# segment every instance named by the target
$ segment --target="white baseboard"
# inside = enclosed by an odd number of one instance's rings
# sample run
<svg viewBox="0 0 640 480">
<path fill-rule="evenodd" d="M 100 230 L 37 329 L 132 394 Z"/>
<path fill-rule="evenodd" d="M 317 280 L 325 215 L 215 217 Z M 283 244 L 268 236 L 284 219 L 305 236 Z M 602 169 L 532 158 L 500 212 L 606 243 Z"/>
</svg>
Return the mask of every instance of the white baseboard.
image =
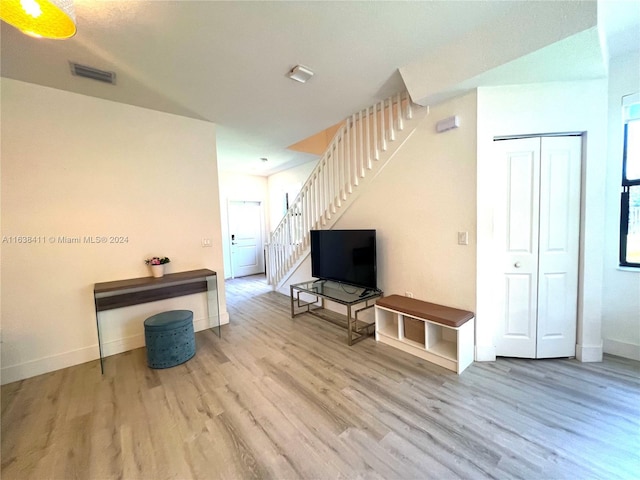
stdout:
<svg viewBox="0 0 640 480">
<path fill-rule="evenodd" d="M 98 344 L 91 346 L 26 362 L 21 364 L 4 367 L 0 370 L 0 382 L 2 385 L 58 370 L 94 360 L 99 357 Z"/>
<path fill-rule="evenodd" d="M 208 318 L 194 319 L 194 331 L 197 332 L 207 329 L 211 328 Z M 219 318 L 220 325 L 229 324 L 229 314 L 225 312 L 220 315 Z M 211 323 L 215 323 L 215 321 Z"/>
<path fill-rule="evenodd" d="M 476 345 L 475 350 L 475 361 L 483 362 L 484 361 L 496 361 L 496 350 L 494 345 L 486 346 Z"/>
<path fill-rule="evenodd" d="M 99 358 L 98 344 L 30 361 L 20 364 L 0 368 L 0 384 L 6 384 L 43 374 L 95 360 Z M 103 358 L 145 346 L 144 334 L 140 334 L 102 343 Z M 208 318 L 194 320 L 194 331 L 199 331 L 210 328 Z M 229 315 L 226 311 L 220 315 L 220 325 L 229 324 Z"/>
<path fill-rule="evenodd" d="M 602 362 L 603 358 L 603 347 L 601 342 L 600 345 L 584 345 L 576 344 L 576 359 L 582 362 Z"/>
<path fill-rule="evenodd" d="M 630 359 L 640 361 L 640 345 L 629 343 L 611 339 L 604 339 L 604 352 L 608 354 L 614 355 Z"/>
<path fill-rule="evenodd" d="M 140 334 L 102 343 L 102 353 L 104 358 L 145 346 L 145 339 L 144 334 Z"/>
</svg>

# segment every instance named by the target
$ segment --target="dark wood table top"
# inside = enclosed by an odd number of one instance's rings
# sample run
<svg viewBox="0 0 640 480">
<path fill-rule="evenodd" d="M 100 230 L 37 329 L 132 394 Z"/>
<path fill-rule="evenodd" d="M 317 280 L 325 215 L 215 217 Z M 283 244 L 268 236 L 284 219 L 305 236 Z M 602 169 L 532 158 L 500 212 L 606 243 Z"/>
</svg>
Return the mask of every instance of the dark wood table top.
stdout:
<svg viewBox="0 0 640 480">
<path fill-rule="evenodd" d="M 167 274 L 159 278 L 151 277 L 153 276 L 98 283 L 94 284 L 94 294 L 100 294 L 110 292 L 149 286 L 159 286 L 176 282 L 202 278 L 205 278 L 209 276 L 216 275 L 215 271 L 207 269 L 200 269 L 189 271 Z"/>
</svg>

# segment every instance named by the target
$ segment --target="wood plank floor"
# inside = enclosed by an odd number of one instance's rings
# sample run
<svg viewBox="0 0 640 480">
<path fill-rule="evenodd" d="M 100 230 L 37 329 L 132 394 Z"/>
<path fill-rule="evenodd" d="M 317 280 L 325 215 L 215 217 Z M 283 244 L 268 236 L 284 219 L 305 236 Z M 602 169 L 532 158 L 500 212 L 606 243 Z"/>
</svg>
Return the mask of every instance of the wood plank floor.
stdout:
<svg viewBox="0 0 640 480">
<path fill-rule="evenodd" d="M 146 367 L 144 348 L 107 358 L 103 377 L 96 361 L 7 385 L 2 387 L 1 432 L 1 479 L 251 479 L 304 479 L 349 478 L 393 479 L 514 478 L 537 479 L 640 478 L 640 363 L 608 356 L 603 363 L 582 364 L 574 360 L 528 360 L 502 359 L 489 363 L 474 363 L 460 376 L 369 339 L 348 348 L 343 329 L 306 314 L 290 320 L 288 297 L 269 291 L 262 281 L 251 278 L 226 282 L 231 323 L 222 328 L 222 339 L 207 331 L 197 333 L 197 355 L 185 364 L 167 370 L 152 370 Z"/>
</svg>

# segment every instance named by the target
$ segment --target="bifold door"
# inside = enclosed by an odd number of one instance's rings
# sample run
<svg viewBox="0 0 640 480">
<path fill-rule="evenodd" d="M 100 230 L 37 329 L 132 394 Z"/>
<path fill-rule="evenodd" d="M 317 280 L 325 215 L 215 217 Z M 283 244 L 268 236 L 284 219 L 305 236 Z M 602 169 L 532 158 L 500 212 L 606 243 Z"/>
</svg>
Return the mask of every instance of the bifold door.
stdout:
<svg viewBox="0 0 640 480">
<path fill-rule="evenodd" d="M 576 136 L 560 137 L 539 137 L 496 141 L 496 185 L 495 240 L 499 252 L 501 274 L 500 297 L 501 314 L 496 334 L 496 355 L 503 356 L 534 358 L 566 357 L 575 356 L 577 310 L 581 161 L 581 137 Z"/>
</svg>

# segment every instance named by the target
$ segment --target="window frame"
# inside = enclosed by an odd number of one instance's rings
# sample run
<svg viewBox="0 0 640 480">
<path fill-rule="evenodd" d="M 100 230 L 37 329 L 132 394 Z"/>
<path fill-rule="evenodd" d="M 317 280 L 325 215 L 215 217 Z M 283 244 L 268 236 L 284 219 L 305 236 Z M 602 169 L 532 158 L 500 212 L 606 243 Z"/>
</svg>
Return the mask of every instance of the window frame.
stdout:
<svg viewBox="0 0 640 480">
<path fill-rule="evenodd" d="M 630 196 L 630 187 L 635 186 L 640 186 L 640 178 L 636 179 L 628 179 L 627 174 L 628 132 L 630 123 L 640 122 L 640 116 L 632 116 L 626 113 L 634 104 L 638 103 L 640 95 L 634 95 L 633 101 L 628 103 L 623 101 L 624 122 L 623 143 L 622 173 L 620 211 L 620 235 L 619 258 L 619 265 L 622 267 L 640 268 L 640 263 L 630 262 L 627 261 L 627 241 L 629 226 Z"/>
</svg>

